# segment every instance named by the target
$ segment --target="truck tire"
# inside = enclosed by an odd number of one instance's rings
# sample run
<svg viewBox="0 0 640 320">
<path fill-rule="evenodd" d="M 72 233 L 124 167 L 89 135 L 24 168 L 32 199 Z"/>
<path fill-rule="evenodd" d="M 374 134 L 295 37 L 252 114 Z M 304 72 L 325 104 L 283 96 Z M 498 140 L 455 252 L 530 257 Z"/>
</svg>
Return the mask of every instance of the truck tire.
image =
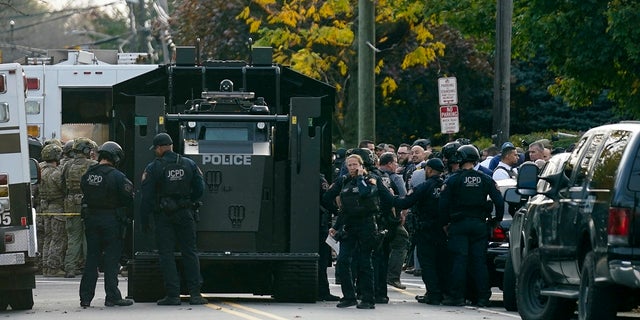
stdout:
<svg viewBox="0 0 640 320">
<path fill-rule="evenodd" d="M 617 311 L 616 305 L 618 300 L 612 286 L 599 285 L 595 283 L 595 265 L 596 261 L 594 252 L 589 252 L 585 258 L 581 274 L 580 283 L 580 294 L 578 302 L 578 315 L 580 320 L 600 320 L 615 319 Z"/>
<path fill-rule="evenodd" d="M 8 302 L 11 306 L 12 310 L 28 310 L 32 309 L 34 303 L 33 300 L 32 289 L 21 289 L 19 290 L 12 290 L 8 291 L 8 297 L 7 295 Z"/>
<path fill-rule="evenodd" d="M 568 299 L 541 295 L 540 291 L 548 286 L 542 274 L 540 254 L 538 249 L 533 249 L 524 259 L 520 273 L 517 279 L 517 303 L 518 311 L 523 320 L 541 320 L 552 319 L 557 320 L 568 319 L 572 316 L 575 309 L 575 301 Z"/>
<path fill-rule="evenodd" d="M 317 295 L 318 282 L 317 277 L 318 270 L 317 261 L 286 261 L 280 262 L 276 271 L 273 296 L 277 301 L 282 302 L 309 303 L 315 303 Z"/>
<path fill-rule="evenodd" d="M 510 253 L 508 253 L 506 259 L 504 272 L 503 277 L 503 300 L 504 308 L 508 311 L 517 311 L 516 283 L 516 278 Z"/>
</svg>

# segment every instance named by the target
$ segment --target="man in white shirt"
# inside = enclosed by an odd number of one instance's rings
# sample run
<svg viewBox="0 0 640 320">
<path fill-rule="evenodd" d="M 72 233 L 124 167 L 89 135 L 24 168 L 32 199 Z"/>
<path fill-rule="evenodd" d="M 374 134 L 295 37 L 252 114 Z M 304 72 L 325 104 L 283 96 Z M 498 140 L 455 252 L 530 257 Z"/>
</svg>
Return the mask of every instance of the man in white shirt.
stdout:
<svg viewBox="0 0 640 320">
<path fill-rule="evenodd" d="M 496 181 L 507 179 L 512 179 L 516 178 L 517 174 L 517 168 L 516 168 L 519 158 L 517 151 L 514 145 L 510 142 L 505 142 L 501 148 L 501 159 L 497 166 L 493 172 L 492 178 Z"/>
</svg>

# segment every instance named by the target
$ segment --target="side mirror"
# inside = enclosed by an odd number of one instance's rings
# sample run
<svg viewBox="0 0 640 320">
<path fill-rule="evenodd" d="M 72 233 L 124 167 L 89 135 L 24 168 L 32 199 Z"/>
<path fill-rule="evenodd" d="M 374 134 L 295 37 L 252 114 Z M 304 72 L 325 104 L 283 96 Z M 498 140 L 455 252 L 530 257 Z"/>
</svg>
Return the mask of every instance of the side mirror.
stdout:
<svg viewBox="0 0 640 320">
<path fill-rule="evenodd" d="M 517 182 L 517 193 L 524 196 L 533 196 L 537 194 L 537 184 L 538 180 L 539 168 L 535 163 L 531 162 L 524 162 L 520 167 L 518 171 Z"/>
<path fill-rule="evenodd" d="M 29 162 L 30 182 L 32 185 L 37 184 L 40 182 L 41 176 L 41 172 L 40 168 L 36 159 L 32 158 L 30 158 Z"/>
</svg>

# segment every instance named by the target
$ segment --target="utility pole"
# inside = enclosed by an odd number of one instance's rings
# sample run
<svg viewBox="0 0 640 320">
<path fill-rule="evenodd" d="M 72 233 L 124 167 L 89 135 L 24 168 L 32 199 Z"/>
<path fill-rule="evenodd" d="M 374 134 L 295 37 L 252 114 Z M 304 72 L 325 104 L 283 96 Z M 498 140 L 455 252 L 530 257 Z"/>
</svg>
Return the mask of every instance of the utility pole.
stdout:
<svg viewBox="0 0 640 320">
<path fill-rule="evenodd" d="M 513 0 L 497 0 L 496 42 L 496 50 L 493 110 L 493 133 L 492 138 L 495 145 L 499 146 L 504 142 L 508 141 L 510 136 L 510 84 L 511 44 Z"/>
<path fill-rule="evenodd" d="M 372 0 L 359 0 L 358 5 L 358 79 L 357 83 L 358 89 L 358 142 L 366 139 L 375 140 L 375 94 L 374 96 L 375 80 L 374 70 L 375 62 L 375 21 L 375 7 Z"/>
</svg>

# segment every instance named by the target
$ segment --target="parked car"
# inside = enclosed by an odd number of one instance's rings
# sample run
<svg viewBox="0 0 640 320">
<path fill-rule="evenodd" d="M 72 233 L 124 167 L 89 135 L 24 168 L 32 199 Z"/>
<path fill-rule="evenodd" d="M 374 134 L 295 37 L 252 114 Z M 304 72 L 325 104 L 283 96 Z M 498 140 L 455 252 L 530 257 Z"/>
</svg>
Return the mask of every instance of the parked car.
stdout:
<svg viewBox="0 0 640 320">
<path fill-rule="evenodd" d="M 618 311 L 630 310 L 640 303 L 640 122 L 623 122 L 590 129 L 581 137 L 571 152 L 554 156 L 539 175 L 538 168 L 532 164 L 525 164 L 520 168 L 516 192 L 529 201 L 515 214 L 510 231 L 509 259 L 514 277 L 517 281 L 517 309 L 523 320 L 566 319 L 572 317 L 577 306 L 579 319 L 593 320 L 614 319 Z"/>
</svg>

